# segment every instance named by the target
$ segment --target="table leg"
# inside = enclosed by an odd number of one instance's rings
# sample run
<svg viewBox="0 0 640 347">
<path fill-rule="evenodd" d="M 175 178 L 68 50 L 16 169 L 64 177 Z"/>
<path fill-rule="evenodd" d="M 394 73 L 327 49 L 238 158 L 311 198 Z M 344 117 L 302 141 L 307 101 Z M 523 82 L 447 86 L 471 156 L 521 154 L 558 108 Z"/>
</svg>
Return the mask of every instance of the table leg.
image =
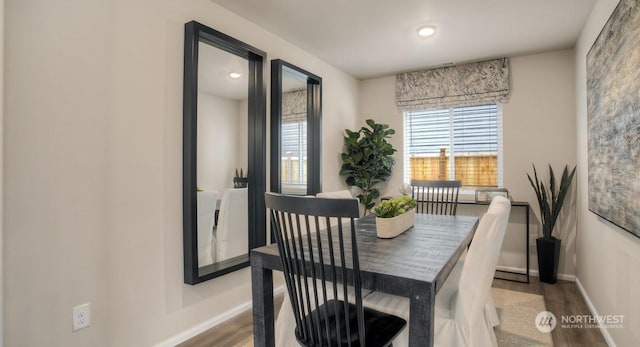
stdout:
<svg viewBox="0 0 640 347">
<path fill-rule="evenodd" d="M 525 207 L 526 211 L 526 271 L 527 283 L 530 283 L 530 248 L 529 250 L 530 244 L 530 223 L 529 206 L 528 203 Z"/>
<path fill-rule="evenodd" d="M 262 268 L 262 263 L 258 257 L 252 256 L 251 261 L 252 294 L 253 304 L 253 321 L 254 347 L 273 347 L 275 344 L 274 321 L 273 277 L 271 269 Z"/>
<path fill-rule="evenodd" d="M 424 288 L 420 290 L 414 290 L 410 300 L 409 329 L 409 347 L 426 346 L 434 346 L 434 319 L 435 293 L 429 288 Z"/>
</svg>

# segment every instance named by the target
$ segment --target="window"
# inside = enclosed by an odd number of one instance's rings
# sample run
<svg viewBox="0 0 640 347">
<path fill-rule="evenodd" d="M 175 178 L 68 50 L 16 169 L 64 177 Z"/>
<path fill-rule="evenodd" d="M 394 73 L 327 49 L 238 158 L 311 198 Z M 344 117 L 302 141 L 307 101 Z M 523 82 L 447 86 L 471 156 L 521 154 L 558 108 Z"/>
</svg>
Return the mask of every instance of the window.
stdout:
<svg viewBox="0 0 640 347">
<path fill-rule="evenodd" d="M 461 180 L 463 186 L 502 186 L 502 129 L 501 106 L 497 104 L 412 111 L 405 112 L 405 179 L 407 183 L 412 179 L 437 180 Z"/>
<path fill-rule="evenodd" d="M 303 186 L 306 190 L 307 182 L 307 123 L 306 119 L 298 119 L 296 120 L 283 120 L 281 131 L 281 151 L 282 155 L 281 162 L 281 184 L 291 186 Z"/>
</svg>

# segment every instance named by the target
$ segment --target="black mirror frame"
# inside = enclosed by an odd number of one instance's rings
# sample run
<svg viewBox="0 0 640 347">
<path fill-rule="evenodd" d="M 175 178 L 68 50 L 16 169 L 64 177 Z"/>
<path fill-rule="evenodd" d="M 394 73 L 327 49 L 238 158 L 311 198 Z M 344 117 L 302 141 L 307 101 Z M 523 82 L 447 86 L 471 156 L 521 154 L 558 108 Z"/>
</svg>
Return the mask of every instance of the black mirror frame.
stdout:
<svg viewBox="0 0 640 347">
<path fill-rule="evenodd" d="M 266 61 L 266 53 L 247 44 L 195 21 L 185 23 L 183 102 L 183 244 L 184 266 L 184 283 L 193 285 L 237 270 L 249 266 L 249 253 L 240 260 L 211 264 L 211 272 L 200 276 L 198 267 L 197 240 L 197 152 L 197 106 L 198 84 L 198 43 L 203 42 L 248 60 L 249 66 L 248 123 L 248 210 L 249 250 L 266 244 L 266 211 L 264 199 L 266 183 L 266 91 L 264 66 Z"/>
<path fill-rule="evenodd" d="M 270 191 L 281 193 L 281 168 L 280 164 L 281 150 L 280 146 L 282 117 L 282 81 L 284 68 L 299 79 L 306 80 L 307 86 L 307 161 L 307 195 L 314 195 L 322 191 L 321 184 L 321 150 L 322 98 L 322 78 L 316 75 L 280 59 L 271 60 L 271 125 L 270 132 L 271 136 L 270 163 Z"/>
</svg>

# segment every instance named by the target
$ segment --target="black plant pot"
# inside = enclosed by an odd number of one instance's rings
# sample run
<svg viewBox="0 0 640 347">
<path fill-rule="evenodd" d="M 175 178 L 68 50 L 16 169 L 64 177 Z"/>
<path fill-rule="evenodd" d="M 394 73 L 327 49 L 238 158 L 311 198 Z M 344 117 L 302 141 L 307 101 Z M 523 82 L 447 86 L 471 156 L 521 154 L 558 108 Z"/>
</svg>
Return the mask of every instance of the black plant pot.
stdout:
<svg viewBox="0 0 640 347">
<path fill-rule="evenodd" d="M 541 282 L 550 283 L 556 283 L 557 279 L 558 268 L 561 245 L 561 240 L 557 239 L 549 239 L 540 238 L 536 239 L 539 273 L 539 278 Z"/>
<path fill-rule="evenodd" d="M 246 188 L 248 184 L 248 177 L 235 177 L 233 178 L 234 188 Z"/>
</svg>

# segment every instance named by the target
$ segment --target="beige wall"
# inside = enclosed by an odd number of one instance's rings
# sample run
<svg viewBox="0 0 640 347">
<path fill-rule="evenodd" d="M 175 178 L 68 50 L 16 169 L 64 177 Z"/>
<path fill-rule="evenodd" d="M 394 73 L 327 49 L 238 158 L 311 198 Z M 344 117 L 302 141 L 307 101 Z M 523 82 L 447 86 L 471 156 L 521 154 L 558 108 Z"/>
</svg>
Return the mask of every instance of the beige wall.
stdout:
<svg viewBox="0 0 640 347">
<path fill-rule="evenodd" d="M 576 72 L 577 94 L 576 98 L 577 110 L 577 149 L 578 169 L 582 174 L 578 176 L 578 206 L 577 213 L 578 217 L 577 258 L 577 277 L 593 308 L 600 314 L 624 315 L 624 329 L 609 329 L 605 335 L 614 346 L 640 346 L 640 299 L 640 279 L 638 275 L 640 267 L 640 239 L 600 218 L 588 210 L 587 157 L 587 103 L 586 80 L 586 54 L 617 4 L 618 0 L 600 0 L 596 4 L 576 46 Z"/>
<path fill-rule="evenodd" d="M 535 194 L 526 176 L 526 172 L 531 173 L 533 163 L 548 182 L 548 164 L 552 165 L 557 175 L 567 164 L 572 168 L 576 162 L 575 141 L 576 137 L 575 120 L 573 116 L 575 112 L 575 84 L 573 50 L 565 50 L 511 58 L 511 83 L 512 91 L 509 103 L 504 104 L 503 110 L 504 138 L 504 185 L 509 189 L 515 200 L 528 201 L 532 209 L 532 219 L 534 223 L 531 227 L 532 236 L 530 253 L 532 269 L 537 269 L 537 259 L 534 240 L 540 232 L 539 209 Z M 562 239 L 562 250 L 558 273 L 570 276 L 575 275 L 575 193 L 566 200 L 562 213 L 553 235 Z"/>
<path fill-rule="evenodd" d="M 337 175 L 342 142 L 334 140 L 344 129 L 356 125 L 358 81 L 307 53 L 206 0 L 68 0 L 60 3 L 43 0 L 8 0 L 6 12 L 7 70 L 5 141 L 5 299 L 5 344 L 12 346 L 148 346 L 175 336 L 247 302 L 250 297 L 249 271 L 244 270 L 195 286 L 183 285 L 181 191 L 183 25 L 192 18 L 268 52 L 268 59 L 281 58 L 323 77 L 323 175 L 325 188 L 336 189 L 343 186 Z M 91 327 L 71 333 L 71 307 L 90 301 L 92 310 Z"/>
<path fill-rule="evenodd" d="M 4 0 L 0 0 L 0 167 L 4 167 L 3 163 L 4 153 L 3 147 L 4 141 L 3 129 L 4 125 Z M 0 201 L 0 347 L 3 347 L 3 337 L 4 322 L 2 312 L 4 312 L 4 264 L 4 260 L 3 245 L 4 241 L 3 224 L 3 197 Z M 3 196 L 3 170 L 0 169 L 0 196 Z"/>
<path fill-rule="evenodd" d="M 538 168 L 544 168 L 549 162 L 557 171 L 566 163 L 573 165 L 575 161 L 575 101 L 574 53 L 572 49 L 511 58 L 511 100 L 503 105 L 504 143 L 504 184 L 516 200 L 528 201 L 533 206 L 534 215 L 539 215 L 535 196 L 526 177 L 526 172 L 531 171 L 531 163 L 535 163 Z M 395 156 L 396 165 L 387 187 L 382 189 L 382 194 L 397 194 L 403 179 L 403 125 L 402 114 L 395 106 L 395 75 L 360 81 L 360 125 L 368 118 L 388 124 L 398 132 L 391 142 L 398 150 Z M 565 213 L 565 220 L 560 222 L 566 227 L 561 233 L 564 251 L 561 261 L 559 272 L 569 276 L 574 274 L 575 207 L 568 202 Z M 540 228 L 534 216 L 531 247 L 532 269 L 537 269 L 534 244 L 537 232 Z M 516 264 L 504 263 L 504 256 L 500 263 L 505 266 L 520 266 Z M 519 246 L 507 244 L 505 248 L 516 249 Z M 515 238 L 511 242 L 522 243 L 521 239 Z M 524 258 L 524 254 L 513 256 L 520 259 Z M 524 252 L 524 247 L 519 251 Z"/>
</svg>

